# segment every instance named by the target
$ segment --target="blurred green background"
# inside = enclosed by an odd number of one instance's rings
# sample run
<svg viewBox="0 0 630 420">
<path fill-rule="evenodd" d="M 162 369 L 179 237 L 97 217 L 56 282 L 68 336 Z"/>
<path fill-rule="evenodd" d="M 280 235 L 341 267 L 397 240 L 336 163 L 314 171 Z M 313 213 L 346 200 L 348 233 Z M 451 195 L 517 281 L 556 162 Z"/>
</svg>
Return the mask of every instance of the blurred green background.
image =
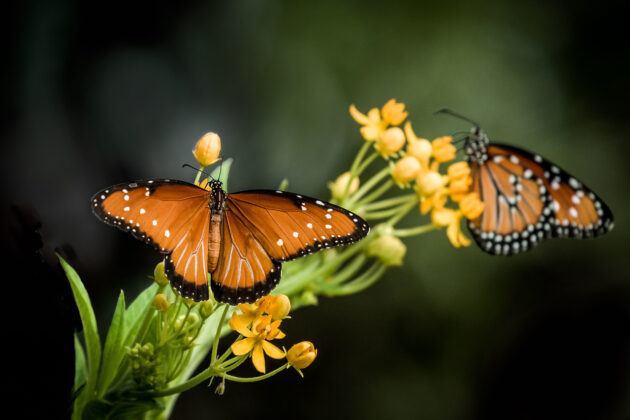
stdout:
<svg viewBox="0 0 630 420">
<path fill-rule="evenodd" d="M 490 257 L 475 247 L 454 249 L 441 231 L 408 240 L 407 261 L 363 294 L 321 301 L 318 306 L 298 310 L 285 327 L 290 341 L 313 340 L 320 353 L 303 380 L 291 371 L 255 385 L 229 384 L 222 398 L 203 385 L 181 397 L 172 417 L 189 419 L 258 417 L 475 419 L 480 418 L 629 418 L 630 283 L 628 253 L 628 134 L 627 17 L 611 3 L 578 1 L 567 4 L 526 0 L 499 3 L 481 0 L 454 2 L 268 1 L 101 3 L 56 0 L 15 3 L 8 10 L 6 31 L 10 63 L 3 69 L 4 91 L 2 194 L 8 200 L 3 212 L 10 261 L 22 268 L 21 276 L 4 279 L 13 285 L 4 299 L 30 303 L 25 325 L 51 320 L 36 335 L 18 327 L 30 352 L 22 352 L 32 373 L 15 385 L 26 413 L 68 412 L 73 366 L 71 332 L 80 326 L 66 280 L 59 274 L 52 251 L 59 248 L 77 269 L 93 299 L 102 332 L 108 324 L 119 288 L 131 297 L 144 288 L 159 256 L 151 248 L 97 221 L 89 210 L 88 198 L 100 188 L 123 181 L 151 178 L 194 179 L 194 173 L 181 164 L 194 163 L 190 150 L 206 130 L 221 134 L 224 156 L 235 158 L 229 190 L 275 187 L 287 176 L 291 190 L 327 199 L 326 182 L 348 168 L 362 140 L 347 108 L 352 102 L 363 111 L 394 98 L 406 104 L 417 135 L 430 138 L 470 128 L 465 122 L 432 113 L 447 106 L 481 123 L 491 139 L 535 150 L 582 179 L 608 203 L 616 217 L 616 229 L 595 241 L 552 240 L 523 255 L 508 258 Z"/>
</svg>

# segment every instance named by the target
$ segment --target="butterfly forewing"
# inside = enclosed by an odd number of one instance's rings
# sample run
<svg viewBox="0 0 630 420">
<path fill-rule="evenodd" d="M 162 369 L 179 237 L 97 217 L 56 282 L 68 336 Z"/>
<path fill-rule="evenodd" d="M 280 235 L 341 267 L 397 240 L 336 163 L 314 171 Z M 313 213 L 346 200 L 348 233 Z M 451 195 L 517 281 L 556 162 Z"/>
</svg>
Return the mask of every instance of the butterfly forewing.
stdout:
<svg viewBox="0 0 630 420">
<path fill-rule="evenodd" d="M 287 261 L 323 249 L 353 243 L 365 237 L 369 232 L 369 226 L 362 218 L 338 206 L 313 198 L 288 192 L 260 190 L 231 194 L 228 199 L 228 205 L 260 242 L 271 257 L 278 261 Z"/>
<path fill-rule="evenodd" d="M 150 180 L 114 185 L 95 194 L 92 199 L 92 208 L 95 215 L 103 221 L 131 234 L 137 238 L 167 254 L 165 272 L 174 287 L 178 288 L 185 297 L 200 299 L 208 299 L 207 278 L 207 254 L 209 217 L 208 192 L 194 185 L 180 181 L 166 180 Z"/>
</svg>

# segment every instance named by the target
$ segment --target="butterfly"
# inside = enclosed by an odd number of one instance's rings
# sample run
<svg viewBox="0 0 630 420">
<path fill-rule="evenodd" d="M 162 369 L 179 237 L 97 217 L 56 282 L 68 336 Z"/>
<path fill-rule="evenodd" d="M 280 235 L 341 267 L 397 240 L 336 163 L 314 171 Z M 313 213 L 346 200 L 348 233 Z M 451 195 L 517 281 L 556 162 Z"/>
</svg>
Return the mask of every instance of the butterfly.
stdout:
<svg viewBox="0 0 630 420">
<path fill-rule="evenodd" d="M 579 180 L 540 155 L 517 147 L 492 142 L 477 124 L 465 138 L 464 150 L 471 169 L 472 184 L 471 190 L 478 193 L 485 206 L 484 210 L 478 218 L 468 222 L 468 229 L 482 250 L 495 255 L 510 255 L 527 251 L 548 238 L 556 237 L 573 238 L 591 238 L 604 234 L 613 228 L 613 216 L 608 206 L 590 189 Z"/>
<path fill-rule="evenodd" d="M 281 263 L 328 248 L 353 243 L 362 239 L 369 233 L 369 225 L 359 216 L 338 206 L 310 197 L 278 190 L 253 190 L 228 194 L 217 179 L 209 183 L 210 190 L 183 181 L 163 179 L 118 184 L 99 191 L 91 199 L 92 212 L 102 221 L 129 233 L 165 254 L 165 273 L 171 284 L 184 297 L 199 301 L 208 300 L 208 273 L 211 277 L 211 287 L 215 300 L 229 304 L 250 303 L 269 293 L 279 282 L 281 275 Z"/>
</svg>

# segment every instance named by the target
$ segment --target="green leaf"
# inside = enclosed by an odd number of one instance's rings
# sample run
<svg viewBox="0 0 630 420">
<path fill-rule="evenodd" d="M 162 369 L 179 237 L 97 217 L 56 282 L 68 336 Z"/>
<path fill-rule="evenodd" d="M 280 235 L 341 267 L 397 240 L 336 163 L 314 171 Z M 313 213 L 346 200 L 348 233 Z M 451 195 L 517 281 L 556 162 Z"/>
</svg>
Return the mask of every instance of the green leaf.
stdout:
<svg viewBox="0 0 630 420">
<path fill-rule="evenodd" d="M 75 362 L 75 376 L 73 390 L 73 412 L 77 413 L 81 412 L 81 408 L 86 394 L 84 389 L 87 377 L 87 369 L 84 350 L 77 333 L 75 331 L 74 336 Z"/>
<path fill-rule="evenodd" d="M 88 400 L 95 394 L 101 355 L 101 346 L 97 328 L 96 318 L 87 292 L 76 271 L 59 255 L 58 256 L 61 264 L 69 280 L 81 319 L 84 333 L 87 353 L 88 369 L 88 373 L 86 385 L 84 392 Z"/>
<path fill-rule="evenodd" d="M 98 383 L 98 395 L 104 395 L 108 387 L 115 376 L 122 360 L 125 354 L 125 350 L 123 344 L 123 340 L 125 336 L 125 326 L 124 322 L 125 314 L 125 301 L 123 291 L 121 290 L 110 328 L 107 337 L 103 353 L 103 358 Z"/>
<path fill-rule="evenodd" d="M 131 401 L 117 401 L 113 403 L 103 400 L 92 400 L 86 406 L 82 420 L 98 420 L 103 419 L 114 420 L 141 419 L 145 413 L 149 411 L 164 408 L 164 404 L 157 400 L 153 399 L 138 399 Z"/>
<path fill-rule="evenodd" d="M 146 289 L 134 300 L 125 313 L 125 330 L 126 336 L 124 339 L 124 345 L 128 346 L 132 344 L 146 317 L 148 312 L 149 311 L 153 310 L 153 300 L 158 290 L 159 286 L 154 282 L 151 286 Z"/>
<path fill-rule="evenodd" d="M 233 161 L 232 157 L 228 159 L 223 161 L 214 169 L 210 175 L 212 178 L 217 179 L 221 181 L 223 185 L 223 189 L 228 192 L 228 178 L 231 167 Z"/>
</svg>

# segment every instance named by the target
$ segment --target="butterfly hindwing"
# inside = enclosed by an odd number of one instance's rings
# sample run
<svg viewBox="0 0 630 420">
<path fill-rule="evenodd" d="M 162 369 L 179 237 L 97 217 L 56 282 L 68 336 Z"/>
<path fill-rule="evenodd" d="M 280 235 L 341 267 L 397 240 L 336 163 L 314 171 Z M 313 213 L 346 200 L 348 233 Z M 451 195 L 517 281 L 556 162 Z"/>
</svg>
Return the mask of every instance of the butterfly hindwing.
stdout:
<svg viewBox="0 0 630 420">
<path fill-rule="evenodd" d="M 207 277 L 207 255 L 209 212 L 208 205 L 208 192 L 192 184 L 180 181 L 168 180 L 148 180 L 115 185 L 101 191 L 92 197 L 92 210 L 99 219 L 122 230 L 130 233 L 135 237 L 154 247 L 167 255 L 165 262 L 165 273 L 175 288 L 180 290 L 183 296 L 200 300 L 208 298 Z"/>
<path fill-rule="evenodd" d="M 222 230 L 222 243 L 221 252 L 216 270 L 212 273 L 211 286 L 214 297 L 217 301 L 226 302 L 230 304 L 236 304 L 246 302 L 252 302 L 267 294 L 278 284 L 281 274 L 281 264 L 269 256 L 266 250 L 238 216 L 228 207 L 223 215 Z"/>
</svg>

